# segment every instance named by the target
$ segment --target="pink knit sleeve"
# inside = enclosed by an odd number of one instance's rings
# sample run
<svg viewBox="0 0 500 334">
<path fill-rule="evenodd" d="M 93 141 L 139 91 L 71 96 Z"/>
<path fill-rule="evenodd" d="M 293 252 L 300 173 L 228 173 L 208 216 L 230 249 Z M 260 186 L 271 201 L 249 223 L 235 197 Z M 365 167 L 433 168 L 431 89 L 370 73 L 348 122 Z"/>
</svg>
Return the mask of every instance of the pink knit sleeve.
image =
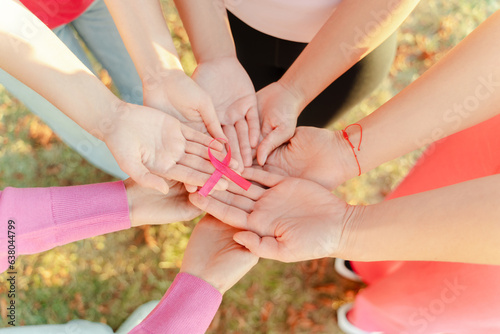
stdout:
<svg viewBox="0 0 500 334">
<path fill-rule="evenodd" d="M 221 293 L 204 280 L 186 273 L 181 273 L 176 276 L 174 281 L 160 302 L 152 312 L 137 326 L 128 334 L 200 334 L 205 333 L 220 305 L 222 298 Z"/>
<path fill-rule="evenodd" d="M 123 182 L 118 182 L 66 187 L 38 188 L 5 188 L 0 194 L 0 272 L 5 271 L 9 266 L 8 259 L 9 249 L 15 249 L 15 255 L 39 253 L 57 246 L 91 237 L 129 228 L 131 225 L 126 191 Z"/>
</svg>

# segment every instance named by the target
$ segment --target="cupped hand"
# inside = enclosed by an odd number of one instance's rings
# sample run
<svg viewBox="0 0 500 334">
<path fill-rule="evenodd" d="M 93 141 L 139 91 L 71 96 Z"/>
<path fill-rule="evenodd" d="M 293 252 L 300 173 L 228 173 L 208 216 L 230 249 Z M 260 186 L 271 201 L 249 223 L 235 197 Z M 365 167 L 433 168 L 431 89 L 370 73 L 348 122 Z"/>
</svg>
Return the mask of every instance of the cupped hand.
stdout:
<svg viewBox="0 0 500 334">
<path fill-rule="evenodd" d="M 193 231 L 184 255 L 181 272 L 185 272 L 198 277 L 209 283 L 223 294 L 241 279 L 258 261 L 258 257 L 250 252 L 248 249 L 237 243 L 233 239 L 234 234 L 239 232 L 240 230 L 223 223 L 211 216 L 207 215 L 198 223 Z"/>
<path fill-rule="evenodd" d="M 196 194 L 190 194 L 190 201 L 196 206 L 212 215 L 227 224 L 246 231 L 236 233 L 234 239 L 259 257 L 273 259 L 285 262 L 293 262 L 332 256 L 341 254 L 344 229 L 351 225 L 353 220 L 357 218 L 359 209 L 349 205 L 332 194 L 321 186 L 313 182 L 301 179 L 289 178 L 256 169 L 246 169 L 243 176 L 250 180 L 254 181 L 271 188 L 266 190 L 254 185 L 246 192 L 230 186 L 229 191 L 221 192 L 216 192 L 211 196 L 204 198 Z"/>
<path fill-rule="evenodd" d="M 221 125 L 218 119 L 210 96 L 188 76 L 181 69 L 170 69 L 156 74 L 156 80 L 152 80 L 146 81 L 143 85 L 144 105 L 164 111 L 177 118 L 182 122 L 200 131 L 205 128 L 214 138 L 225 138 Z"/>
<path fill-rule="evenodd" d="M 270 154 L 264 167 L 265 170 L 278 174 L 311 180 L 330 190 L 332 190 L 358 172 L 358 168 L 356 164 L 348 144 L 342 137 L 341 133 L 313 127 L 298 127 L 294 135 L 287 144 L 279 147 Z"/>
<path fill-rule="evenodd" d="M 301 100 L 286 88 L 279 82 L 274 82 L 257 92 L 258 105 L 261 122 L 261 134 L 263 138 L 257 149 L 257 160 L 260 165 L 264 165 L 269 155 L 278 147 L 289 140 L 294 135 L 298 117 L 302 109 Z"/>
<path fill-rule="evenodd" d="M 169 191 L 169 187 L 165 179 L 178 181 L 195 186 L 202 186 L 209 178 L 215 169 L 208 159 L 208 146 L 219 152 L 223 150 L 223 145 L 216 141 L 212 144 L 212 138 L 185 125 L 175 118 L 155 109 L 126 103 L 121 103 L 115 112 L 103 139 L 113 155 L 121 169 L 139 184 L 144 187 L 155 189 L 165 194 Z M 225 189 L 228 181 L 221 179 L 215 189 Z"/>
<path fill-rule="evenodd" d="M 168 194 L 163 194 L 153 189 L 142 187 L 130 178 L 124 181 L 130 210 L 130 217 L 132 226 L 165 224 L 183 221 L 188 221 L 194 219 L 202 213 L 200 209 L 191 204 L 188 198 L 188 193 L 181 182 L 167 181 L 169 188 Z"/>
<path fill-rule="evenodd" d="M 256 95 L 253 85 L 247 73 L 235 57 L 224 57 L 201 63 L 198 65 L 192 77 L 211 97 L 217 114 L 232 148 L 234 157 L 239 163 L 241 172 L 244 166 L 251 166 L 252 162 L 252 149 L 257 146 L 260 134 L 260 129 Z"/>
</svg>

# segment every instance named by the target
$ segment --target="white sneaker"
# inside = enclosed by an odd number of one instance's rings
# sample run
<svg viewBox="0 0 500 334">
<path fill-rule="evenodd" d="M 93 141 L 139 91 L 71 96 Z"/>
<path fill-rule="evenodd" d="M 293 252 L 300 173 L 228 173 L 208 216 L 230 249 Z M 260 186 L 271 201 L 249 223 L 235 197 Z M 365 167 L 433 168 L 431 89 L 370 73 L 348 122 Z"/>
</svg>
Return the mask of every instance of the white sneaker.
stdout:
<svg viewBox="0 0 500 334">
<path fill-rule="evenodd" d="M 140 306 L 124 321 L 115 334 L 127 334 L 147 317 L 149 314 L 156 306 L 159 302 L 159 300 L 151 301 Z"/>
<path fill-rule="evenodd" d="M 338 258 L 335 259 L 334 267 L 335 271 L 341 276 L 347 279 L 357 282 L 362 282 L 362 280 L 360 276 L 346 266 L 345 260 Z"/>
<path fill-rule="evenodd" d="M 383 334 L 383 332 L 368 332 L 361 329 L 357 327 L 348 321 L 347 317 L 347 313 L 352 309 L 353 305 L 353 303 L 349 303 L 341 306 L 337 311 L 338 327 L 346 334 Z"/>
</svg>

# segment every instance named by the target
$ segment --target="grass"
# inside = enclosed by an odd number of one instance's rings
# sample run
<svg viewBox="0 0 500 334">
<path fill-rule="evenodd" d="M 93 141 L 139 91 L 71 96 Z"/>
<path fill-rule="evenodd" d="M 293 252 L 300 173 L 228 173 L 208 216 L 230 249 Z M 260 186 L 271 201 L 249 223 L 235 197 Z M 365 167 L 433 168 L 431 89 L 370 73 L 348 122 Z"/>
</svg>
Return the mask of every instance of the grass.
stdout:
<svg viewBox="0 0 500 334">
<path fill-rule="evenodd" d="M 76 318 L 105 323 L 116 329 L 136 307 L 148 301 L 161 298 L 177 273 L 194 222 L 140 229 L 133 229 L 69 244 L 37 255 L 23 256 L 18 259 L 18 317 L 20 325 L 51 324 L 63 323 Z M 332 258 L 293 264 L 284 264 L 263 260 L 227 294 L 210 328 L 208 333 L 341 333 L 336 326 L 335 311 L 341 304 L 353 300 L 361 286 L 340 278 L 334 273 Z M 110 181 L 111 177 L 89 165 L 80 156 L 60 142 L 50 129 L 0 86 L 0 189 L 8 186 L 23 187 L 65 186 Z M 370 97 L 332 126 L 342 128 L 373 111 L 414 80 L 471 31 L 498 7 L 496 1 L 424 0 L 400 28 L 398 53 L 389 77 Z M 339 187 L 337 193 L 352 204 L 366 204 L 380 202 L 407 173 L 418 157 L 420 152 L 413 152 L 350 181 Z M 164 3 L 167 19 L 186 70 L 191 73 L 196 67 L 188 39 L 170 0 Z M 0 316 L 6 326 L 6 274 L 0 276 Z"/>
</svg>

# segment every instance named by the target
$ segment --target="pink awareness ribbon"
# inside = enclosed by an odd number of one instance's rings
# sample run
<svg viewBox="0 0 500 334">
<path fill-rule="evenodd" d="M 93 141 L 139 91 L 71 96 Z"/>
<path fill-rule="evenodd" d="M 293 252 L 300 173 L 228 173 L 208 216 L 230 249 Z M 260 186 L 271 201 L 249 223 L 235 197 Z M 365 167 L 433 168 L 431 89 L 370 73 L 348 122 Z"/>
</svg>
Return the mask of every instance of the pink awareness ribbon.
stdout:
<svg viewBox="0 0 500 334">
<path fill-rule="evenodd" d="M 212 140 L 208 148 L 208 154 L 211 162 L 216 169 L 215 171 L 199 191 L 199 194 L 205 197 L 207 196 L 222 176 L 224 175 L 239 186 L 245 190 L 248 190 L 251 185 L 249 181 L 245 179 L 229 168 L 229 163 L 231 159 L 231 149 L 229 143 L 225 140 L 221 138 Z M 211 144 L 216 140 L 221 140 L 225 142 L 227 146 L 228 152 L 222 162 L 217 159 L 212 155 L 211 150 Z"/>
</svg>

